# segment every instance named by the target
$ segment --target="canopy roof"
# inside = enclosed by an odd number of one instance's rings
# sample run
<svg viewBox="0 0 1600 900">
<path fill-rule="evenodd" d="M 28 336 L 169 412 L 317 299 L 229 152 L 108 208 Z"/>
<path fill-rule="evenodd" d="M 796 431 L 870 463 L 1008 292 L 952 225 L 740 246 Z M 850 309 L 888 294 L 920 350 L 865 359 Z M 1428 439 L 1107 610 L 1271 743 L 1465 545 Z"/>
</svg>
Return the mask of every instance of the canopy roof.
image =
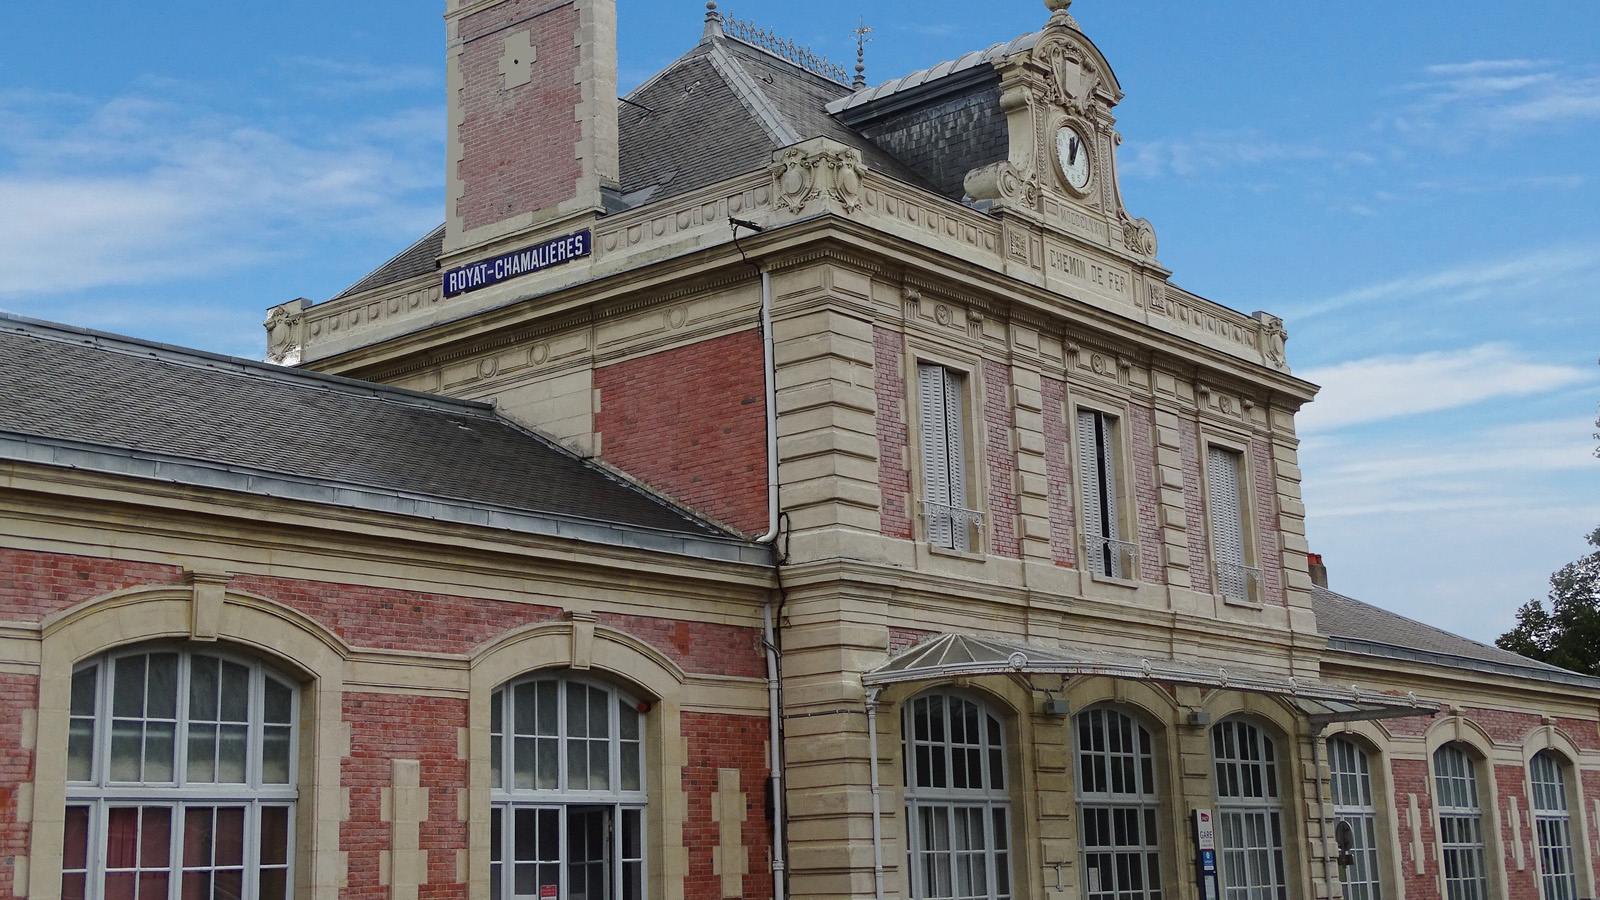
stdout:
<svg viewBox="0 0 1600 900">
<path fill-rule="evenodd" d="M 1239 667 L 1225 667 L 1203 660 L 1142 657 L 1085 648 L 1050 646 L 969 634 L 945 634 L 926 640 L 862 675 L 863 684 L 869 688 L 966 676 L 1001 674 L 1078 676 L 1093 675 L 1237 690 L 1283 697 L 1306 715 L 1312 724 L 1435 715 L 1440 705 L 1412 695 L 1398 696 L 1363 690 L 1356 686 L 1342 687 L 1318 680 L 1281 676 Z"/>
</svg>

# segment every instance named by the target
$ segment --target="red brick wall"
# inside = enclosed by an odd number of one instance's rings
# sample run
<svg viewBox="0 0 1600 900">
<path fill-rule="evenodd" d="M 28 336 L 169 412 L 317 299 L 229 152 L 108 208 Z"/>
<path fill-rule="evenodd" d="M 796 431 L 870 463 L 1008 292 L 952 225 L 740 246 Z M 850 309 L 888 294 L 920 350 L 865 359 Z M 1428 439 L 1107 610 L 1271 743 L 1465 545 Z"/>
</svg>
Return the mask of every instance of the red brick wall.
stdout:
<svg viewBox="0 0 1600 900">
<path fill-rule="evenodd" d="M 1075 568 L 1075 488 L 1069 457 L 1070 434 L 1065 417 L 1066 384 L 1061 380 L 1045 377 L 1042 384 L 1046 468 L 1052 559 L 1058 565 Z"/>
<path fill-rule="evenodd" d="M 659 618 L 602 614 L 598 623 L 629 633 L 651 644 L 689 672 L 758 678 L 766 678 L 765 654 L 761 644 L 762 635 L 759 629 L 700 622 L 689 622 Z"/>
<path fill-rule="evenodd" d="M 1401 849 L 1401 858 L 1397 867 L 1404 879 L 1406 896 L 1412 900 L 1425 900 L 1439 896 L 1437 859 L 1435 848 L 1435 831 L 1432 815 L 1432 793 L 1426 761 L 1393 759 L 1391 763 L 1391 775 L 1397 808 L 1394 819 Z M 1414 835 L 1408 823 L 1409 797 L 1412 793 L 1417 796 L 1424 874 L 1418 875 L 1412 854 Z"/>
<path fill-rule="evenodd" d="M 1140 575 L 1143 582 L 1154 584 L 1165 584 L 1165 572 L 1162 556 L 1162 541 L 1159 520 L 1159 495 L 1155 479 L 1156 469 L 1153 409 L 1138 405 L 1129 405 L 1130 442 L 1132 449 L 1131 469 L 1136 502 L 1136 540 L 1140 548 Z"/>
<path fill-rule="evenodd" d="M 33 622 L 97 596 L 130 587 L 175 585 L 182 582 L 182 569 L 177 567 L 77 556 L 58 555 L 0 548 L 0 620 Z"/>
<path fill-rule="evenodd" d="M 1254 479 L 1254 496 L 1262 573 L 1263 601 L 1267 603 L 1285 604 L 1276 502 L 1276 486 L 1270 449 L 1264 441 L 1253 441 L 1251 445 Z"/>
<path fill-rule="evenodd" d="M 459 136 L 463 153 L 457 171 L 463 185 L 456 209 L 465 228 L 475 228 L 548 207 L 573 197 L 581 169 L 576 150 L 582 133 L 574 111 L 582 96 L 573 76 L 580 59 L 575 38 L 580 20 L 575 6 L 557 8 L 521 24 L 515 24 L 549 5 L 542 0 L 512 0 L 463 19 L 459 36 L 466 41 L 460 60 L 461 83 Z M 530 83 L 506 91 L 500 65 L 507 37 L 527 32 L 538 54 Z"/>
<path fill-rule="evenodd" d="M 38 679 L 32 676 L 0 674 L 0 886 L 11 886 L 16 859 L 27 855 L 30 833 L 29 827 L 18 820 L 17 797 L 18 786 L 32 781 L 33 752 L 23 747 L 24 714 L 38 708 Z"/>
<path fill-rule="evenodd" d="M 494 636 L 520 626 L 557 619 L 562 611 L 550 606 L 351 585 L 343 585 L 242 575 L 230 583 L 230 588 L 262 596 L 302 612 L 327 627 L 353 646 L 366 649 L 395 649 L 456 654 L 469 652 Z"/>
<path fill-rule="evenodd" d="M 1186 525 L 1190 558 L 1189 570 L 1192 589 L 1209 594 L 1212 590 L 1211 557 L 1207 537 L 1207 507 L 1202 489 L 1202 451 L 1198 422 L 1184 422 L 1180 429 L 1180 442 L 1186 512 Z"/>
<path fill-rule="evenodd" d="M 1011 381 L 1010 366 L 984 360 L 982 367 L 984 394 L 983 418 L 985 447 L 989 472 L 989 488 L 988 507 L 984 520 L 989 533 L 990 553 L 1020 559 L 1020 546 L 1017 534 L 1018 505 L 1015 481 L 1016 460 L 1011 438 L 1015 430 L 1015 416 L 1011 401 Z"/>
<path fill-rule="evenodd" d="M 892 628 L 889 633 L 888 652 L 891 657 L 909 648 L 938 633 L 937 631 L 900 628 Z"/>
<path fill-rule="evenodd" d="M 713 821 L 712 808 L 718 785 L 718 769 L 735 768 L 740 771 L 739 790 L 745 795 L 746 805 L 742 836 L 748 862 L 741 896 L 750 900 L 772 898 L 772 884 L 768 862 L 772 836 L 766 814 L 766 781 L 770 773 L 767 761 L 768 722 L 760 717 L 683 713 L 680 726 L 688 748 L 687 761 L 682 771 L 682 786 L 687 798 L 687 819 L 684 825 L 684 840 L 689 852 L 689 872 L 684 884 L 686 900 L 721 900 L 721 877 L 715 874 L 712 849 L 720 843 L 720 825 Z"/>
<path fill-rule="evenodd" d="M 885 536 L 907 539 L 913 538 L 910 499 L 910 479 L 906 456 L 909 438 L 906 414 L 906 391 L 903 367 L 903 342 L 899 333 L 880 327 L 874 327 L 876 422 L 880 456 L 879 479 L 881 495 L 880 532 Z"/>
<path fill-rule="evenodd" d="M 420 786 L 429 790 L 427 818 L 420 827 L 420 847 L 427 856 L 428 884 L 419 890 L 419 898 L 465 898 L 465 873 L 456 873 L 456 851 L 467 847 L 467 826 L 458 819 L 458 793 L 467 787 L 467 765 L 458 758 L 458 730 L 467 726 L 467 703 L 461 699 L 350 692 L 344 695 L 344 719 L 350 728 L 350 752 L 342 762 L 341 784 L 349 793 L 349 818 L 340 825 L 341 849 L 348 853 L 348 884 L 340 893 L 345 900 L 386 900 L 390 890 L 380 883 L 380 852 L 390 847 L 390 824 L 381 818 L 381 791 L 391 785 L 392 759 L 420 761 Z"/>
<path fill-rule="evenodd" d="M 1537 877 L 1537 842 L 1528 818 L 1529 804 L 1524 786 L 1526 772 L 1522 766 L 1494 766 L 1498 803 L 1501 858 L 1507 877 L 1508 900 L 1539 900 L 1539 889 Z M 1517 815 L 1520 819 L 1524 868 L 1519 872 L 1516 866 L 1515 832 L 1509 806 L 1514 796 L 1517 804 Z M 1488 864 L 1492 869 L 1495 863 L 1491 849 Z M 1488 804 L 1487 791 L 1484 791 L 1484 806 Z"/>
<path fill-rule="evenodd" d="M 759 331 L 747 331 L 600 368 L 594 376 L 600 399 L 596 423 L 602 458 L 705 515 L 748 534 L 759 534 L 767 529 L 765 384 L 762 340 Z"/>
</svg>

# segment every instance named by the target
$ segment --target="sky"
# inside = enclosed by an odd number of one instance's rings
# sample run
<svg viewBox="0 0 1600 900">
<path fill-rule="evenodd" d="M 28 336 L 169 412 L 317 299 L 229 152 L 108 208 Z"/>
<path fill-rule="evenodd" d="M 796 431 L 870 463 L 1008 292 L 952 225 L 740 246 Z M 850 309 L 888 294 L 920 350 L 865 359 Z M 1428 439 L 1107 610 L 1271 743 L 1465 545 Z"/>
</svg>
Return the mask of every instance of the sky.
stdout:
<svg viewBox="0 0 1600 900">
<path fill-rule="evenodd" d="M 1310 545 L 1325 556 L 1334 589 L 1485 642 L 1511 627 L 1518 606 L 1547 592 L 1549 573 L 1588 550 L 1583 537 L 1600 525 L 1600 466 L 1594 433 L 1600 386 L 1600 4 L 1592 0 L 1288 2 L 1279 0 L 1078 0 L 1071 11 L 1112 63 L 1128 96 L 1118 109 L 1124 196 L 1132 215 L 1152 220 L 1176 284 L 1246 313 L 1262 309 L 1286 318 L 1294 373 L 1323 387 L 1299 419 Z M 443 220 L 445 99 L 442 0 L 279 0 L 265 5 L 197 1 L 90 0 L 87 4 L 0 3 L 0 215 L 0 310 L 260 359 L 265 309 L 296 297 L 327 300 Z M 873 25 L 867 74 L 873 84 L 1041 27 L 1048 15 L 1037 0 L 761 3 L 724 1 L 721 7 L 853 67 L 857 23 Z M 698 41 L 705 5 L 691 0 L 619 0 L 620 86 L 627 91 Z"/>
</svg>

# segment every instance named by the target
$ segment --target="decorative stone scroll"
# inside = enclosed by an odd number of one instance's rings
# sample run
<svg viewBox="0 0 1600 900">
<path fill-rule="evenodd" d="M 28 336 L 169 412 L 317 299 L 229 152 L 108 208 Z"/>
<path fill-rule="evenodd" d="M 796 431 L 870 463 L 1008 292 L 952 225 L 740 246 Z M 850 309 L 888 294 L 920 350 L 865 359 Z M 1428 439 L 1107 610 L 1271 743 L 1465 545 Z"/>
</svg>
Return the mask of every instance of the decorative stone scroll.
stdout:
<svg viewBox="0 0 1600 900">
<path fill-rule="evenodd" d="M 858 150 L 827 139 L 814 139 L 776 152 L 777 160 L 770 170 L 774 183 L 777 207 L 799 215 L 830 204 L 840 212 L 851 213 L 862 207 L 862 179 L 867 171 Z"/>
<path fill-rule="evenodd" d="M 268 362 L 276 365 L 295 366 L 300 362 L 305 342 L 303 309 L 304 299 L 297 299 L 271 309 L 263 324 L 267 331 Z"/>
</svg>

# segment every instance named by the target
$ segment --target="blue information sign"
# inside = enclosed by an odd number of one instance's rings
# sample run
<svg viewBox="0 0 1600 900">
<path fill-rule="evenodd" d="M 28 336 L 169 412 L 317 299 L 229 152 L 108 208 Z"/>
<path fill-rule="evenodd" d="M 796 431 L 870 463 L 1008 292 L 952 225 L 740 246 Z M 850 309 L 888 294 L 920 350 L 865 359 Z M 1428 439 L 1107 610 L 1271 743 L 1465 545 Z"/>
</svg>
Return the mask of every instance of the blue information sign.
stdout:
<svg viewBox="0 0 1600 900">
<path fill-rule="evenodd" d="M 592 252 L 592 234 L 586 230 L 578 233 L 448 271 L 443 275 L 443 293 L 448 297 L 491 286 L 510 279 L 535 272 L 587 256 Z"/>
</svg>

